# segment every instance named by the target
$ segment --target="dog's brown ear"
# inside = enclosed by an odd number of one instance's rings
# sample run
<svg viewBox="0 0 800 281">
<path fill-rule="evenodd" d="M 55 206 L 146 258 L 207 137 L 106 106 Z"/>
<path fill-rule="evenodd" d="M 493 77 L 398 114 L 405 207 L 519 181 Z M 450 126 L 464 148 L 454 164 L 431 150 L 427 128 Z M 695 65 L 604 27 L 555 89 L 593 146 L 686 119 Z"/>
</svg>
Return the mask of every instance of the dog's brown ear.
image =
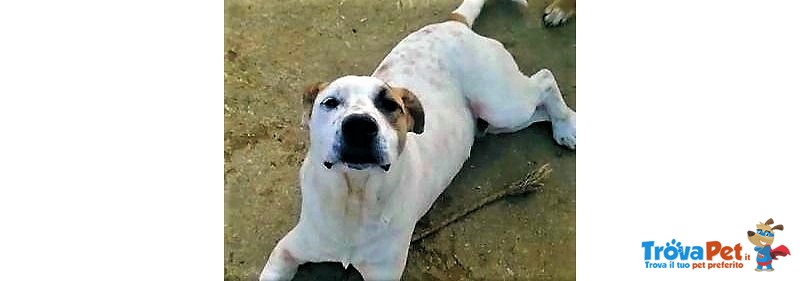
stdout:
<svg viewBox="0 0 800 281">
<path fill-rule="evenodd" d="M 770 218 L 763 224 L 770 225 L 774 223 L 774 222 L 772 218 Z"/>
<path fill-rule="evenodd" d="M 772 230 L 784 230 L 784 228 L 782 224 L 779 224 L 774 226 L 773 225 Z"/>
<path fill-rule="evenodd" d="M 306 87 L 302 97 L 303 111 L 302 119 L 301 120 L 301 125 L 306 128 L 310 119 L 313 108 L 314 102 L 319 92 L 320 92 L 329 84 L 326 82 L 317 82 Z"/>
<path fill-rule="evenodd" d="M 409 122 L 409 132 L 413 132 L 417 134 L 422 134 L 424 130 L 425 118 L 424 110 L 421 104 L 415 95 L 410 91 L 404 88 L 401 88 L 402 92 L 402 101 L 410 117 Z"/>
</svg>

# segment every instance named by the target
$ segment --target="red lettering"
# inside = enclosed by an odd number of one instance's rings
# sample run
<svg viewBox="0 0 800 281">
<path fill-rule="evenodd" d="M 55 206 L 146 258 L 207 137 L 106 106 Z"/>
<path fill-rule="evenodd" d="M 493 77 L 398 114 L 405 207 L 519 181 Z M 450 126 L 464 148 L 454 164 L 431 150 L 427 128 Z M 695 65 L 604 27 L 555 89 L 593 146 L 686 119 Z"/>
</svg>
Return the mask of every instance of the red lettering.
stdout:
<svg viewBox="0 0 800 281">
<path fill-rule="evenodd" d="M 716 241 L 708 241 L 706 244 L 706 256 L 707 260 L 712 260 L 712 257 L 718 253 L 721 249 L 722 247 L 720 242 Z"/>
</svg>

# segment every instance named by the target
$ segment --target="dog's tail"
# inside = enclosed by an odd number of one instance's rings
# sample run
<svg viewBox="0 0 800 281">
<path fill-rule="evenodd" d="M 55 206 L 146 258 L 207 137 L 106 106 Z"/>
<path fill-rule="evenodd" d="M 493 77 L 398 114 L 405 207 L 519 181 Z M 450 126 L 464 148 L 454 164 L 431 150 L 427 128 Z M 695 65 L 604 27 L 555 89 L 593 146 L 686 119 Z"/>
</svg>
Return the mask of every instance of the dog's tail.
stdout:
<svg viewBox="0 0 800 281">
<path fill-rule="evenodd" d="M 463 23 L 471 28 L 479 14 L 486 0 L 464 0 L 462 4 L 455 10 L 450 14 L 448 20 L 457 21 Z M 523 7 L 527 7 L 527 0 L 511 0 L 511 1 L 523 6 Z"/>
</svg>

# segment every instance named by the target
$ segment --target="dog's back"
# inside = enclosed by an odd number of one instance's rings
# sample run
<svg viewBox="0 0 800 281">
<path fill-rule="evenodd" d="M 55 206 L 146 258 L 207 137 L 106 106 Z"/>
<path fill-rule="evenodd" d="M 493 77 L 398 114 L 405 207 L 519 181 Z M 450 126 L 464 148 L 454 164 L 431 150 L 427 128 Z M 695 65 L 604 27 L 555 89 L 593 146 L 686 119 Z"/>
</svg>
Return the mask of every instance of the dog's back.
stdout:
<svg viewBox="0 0 800 281">
<path fill-rule="evenodd" d="M 466 53 L 463 47 L 464 37 L 471 36 L 471 31 L 464 24 L 453 21 L 449 21 L 426 26 L 406 37 L 389 53 L 372 75 L 384 81 L 389 85 L 406 88 L 415 93 L 426 112 L 425 121 L 425 133 L 421 135 L 409 135 L 404 153 L 408 153 L 412 162 L 409 168 L 422 174 L 429 170 L 437 173 L 425 175 L 426 199 L 417 212 L 417 219 L 423 215 L 460 169 L 462 164 L 468 158 L 475 134 L 475 121 L 463 92 L 459 65 Z"/>
</svg>

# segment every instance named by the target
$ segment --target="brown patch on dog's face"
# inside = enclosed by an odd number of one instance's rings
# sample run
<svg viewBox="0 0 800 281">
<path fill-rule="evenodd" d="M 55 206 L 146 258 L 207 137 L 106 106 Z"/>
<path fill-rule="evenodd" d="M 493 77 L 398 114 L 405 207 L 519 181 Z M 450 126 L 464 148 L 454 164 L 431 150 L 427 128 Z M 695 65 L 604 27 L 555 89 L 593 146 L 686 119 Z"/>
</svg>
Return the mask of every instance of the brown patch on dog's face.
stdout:
<svg viewBox="0 0 800 281">
<path fill-rule="evenodd" d="M 317 82 L 306 87 L 302 97 L 303 111 L 302 119 L 301 120 L 301 124 L 306 127 L 310 119 L 313 108 L 314 102 L 317 96 L 329 83 L 327 82 Z"/>
<path fill-rule="evenodd" d="M 406 136 L 407 132 L 413 132 L 420 135 L 424 129 L 424 110 L 414 94 L 405 88 L 393 87 L 388 86 L 381 89 L 374 101 L 375 107 L 384 115 L 386 119 L 397 132 L 398 140 L 398 153 L 402 152 L 405 144 Z"/>
</svg>

